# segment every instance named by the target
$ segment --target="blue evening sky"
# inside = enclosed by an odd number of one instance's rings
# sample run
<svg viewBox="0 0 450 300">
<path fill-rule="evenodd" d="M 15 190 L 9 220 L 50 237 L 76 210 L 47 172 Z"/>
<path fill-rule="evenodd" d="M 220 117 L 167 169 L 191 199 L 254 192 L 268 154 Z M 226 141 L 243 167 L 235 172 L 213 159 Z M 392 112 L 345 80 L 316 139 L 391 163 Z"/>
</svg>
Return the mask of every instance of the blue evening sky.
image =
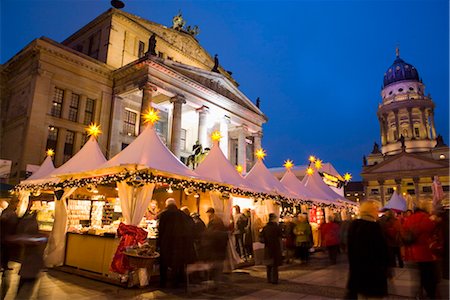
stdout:
<svg viewBox="0 0 450 300">
<path fill-rule="evenodd" d="M 180 9 L 188 25 L 198 25 L 201 31 L 198 37 L 200 44 L 211 54 L 219 53 L 220 65 L 232 72 L 242 91 L 251 99 L 261 98 L 261 107 L 269 120 L 264 126 L 263 146 L 268 154 L 265 161 L 268 167 L 281 166 L 286 159 L 293 159 L 295 164 L 306 164 L 309 155 L 313 154 L 327 162 L 331 162 L 340 173 L 350 172 L 355 179 L 360 179 L 362 155 L 370 153 L 374 142 L 380 143 L 379 126 L 376 114 L 384 73 L 395 59 L 395 47 L 399 44 L 401 57 L 416 67 L 436 105 L 435 116 L 437 131 L 449 143 L 449 4 L 447 0 L 394 1 L 158 1 L 126 1 L 125 11 L 170 27 L 172 18 Z M 35 38 L 46 36 L 60 42 L 110 7 L 109 0 L 57 0 L 49 1 L 1 0 L 1 63 L 5 62 Z"/>
</svg>

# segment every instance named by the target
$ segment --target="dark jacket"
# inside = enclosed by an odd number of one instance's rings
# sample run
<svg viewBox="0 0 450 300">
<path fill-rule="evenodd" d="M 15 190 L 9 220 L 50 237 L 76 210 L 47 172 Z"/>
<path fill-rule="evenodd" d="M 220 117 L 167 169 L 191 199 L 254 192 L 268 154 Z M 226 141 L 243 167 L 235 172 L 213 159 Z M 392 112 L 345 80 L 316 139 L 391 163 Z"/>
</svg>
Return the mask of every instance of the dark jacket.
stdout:
<svg viewBox="0 0 450 300">
<path fill-rule="evenodd" d="M 282 256 L 281 245 L 282 231 L 280 227 L 277 223 L 273 222 L 269 222 L 263 229 L 261 233 L 262 238 L 262 242 L 263 242 L 265 246 L 264 253 L 264 263 L 267 265 L 281 266 L 282 262 Z"/>
<path fill-rule="evenodd" d="M 192 262 L 194 258 L 192 256 L 193 252 L 192 225 L 194 224 L 189 222 L 190 217 L 180 210 L 174 205 L 169 205 L 159 216 L 159 222 L 158 231 L 157 246 L 160 250 L 160 260 L 166 265 L 172 267 L 179 267 L 187 263 Z"/>
<path fill-rule="evenodd" d="M 351 292 L 362 294 L 366 296 L 381 297 L 387 295 L 388 256 L 388 250 L 386 241 L 379 223 L 372 221 L 362 219 L 358 219 L 351 222 L 348 231 L 348 249 L 349 271 L 348 287 Z"/>
<path fill-rule="evenodd" d="M 203 245 L 205 257 L 202 258 L 209 261 L 216 261 L 225 260 L 226 256 L 228 241 L 228 232 L 222 220 L 217 216 L 215 216 L 214 219 L 210 220 L 204 233 Z"/>
</svg>

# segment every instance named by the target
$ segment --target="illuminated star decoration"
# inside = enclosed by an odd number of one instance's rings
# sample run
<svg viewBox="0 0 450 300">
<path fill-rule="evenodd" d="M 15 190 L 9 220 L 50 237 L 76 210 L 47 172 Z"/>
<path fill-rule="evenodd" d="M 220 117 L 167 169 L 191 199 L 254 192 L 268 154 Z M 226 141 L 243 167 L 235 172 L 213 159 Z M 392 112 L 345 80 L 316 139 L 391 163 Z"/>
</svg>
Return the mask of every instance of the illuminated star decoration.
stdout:
<svg viewBox="0 0 450 300">
<path fill-rule="evenodd" d="M 309 167 L 308 167 L 306 171 L 306 172 L 310 177 L 314 172 L 313 168 Z"/>
<path fill-rule="evenodd" d="M 55 151 L 53 149 L 49 149 L 46 151 L 46 155 L 50 157 L 54 156 L 55 155 Z"/>
<path fill-rule="evenodd" d="M 313 163 L 316 161 L 316 157 L 312 155 L 309 156 L 309 160 L 312 164 Z"/>
<path fill-rule="evenodd" d="M 264 158 L 266 155 L 265 150 L 264 150 L 261 148 L 259 149 L 255 152 L 255 154 L 258 159 L 264 159 Z"/>
<path fill-rule="evenodd" d="M 348 182 L 352 179 L 352 175 L 351 174 L 347 172 L 347 173 L 344 174 L 344 180 Z"/>
<path fill-rule="evenodd" d="M 238 165 L 237 164 L 236 169 L 239 174 L 242 174 L 243 170 L 243 169 L 242 165 Z"/>
<path fill-rule="evenodd" d="M 160 119 L 158 111 L 153 109 L 154 108 L 150 108 L 148 111 L 141 115 L 144 120 L 144 124 L 150 123 L 149 124 L 153 125 Z"/>
<path fill-rule="evenodd" d="M 100 129 L 100 125 L 96 125 L 95 123 L 91 123 L 87 129 L 86 127 L 86 129 L 88 136 L 92 136 L 96 138 L 96 137 L 102 133 L 102 131 Z"/>
<path fill-rule="evenodd" d="M 294 166 L 292 161 L 288 159 L 288 160 L 285 161 L 283 166 L 288 170 L 289 170 Z"/>
<path fill-rule="evenodd" d="M 218 141 L 216 142 L 220 141 L 221 137 L 222 138 L 220 131 L 214 131 L 211 136 L 211 137 L 213 141 Z"/>
<path fill-rule="evenodd" d="M 318 159 L 316 159 L 314 163 L 316 169 L 318 170 L 322 168 L 322 160 Z"/>
</svg>

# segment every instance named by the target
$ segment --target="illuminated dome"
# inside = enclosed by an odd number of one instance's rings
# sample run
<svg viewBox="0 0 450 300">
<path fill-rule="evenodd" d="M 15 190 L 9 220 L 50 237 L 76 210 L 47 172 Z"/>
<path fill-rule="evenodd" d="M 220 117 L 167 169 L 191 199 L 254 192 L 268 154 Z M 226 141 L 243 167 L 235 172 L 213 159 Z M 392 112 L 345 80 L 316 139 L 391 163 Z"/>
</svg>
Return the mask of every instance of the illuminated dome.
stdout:
<svg viewBox="0 0 450 300">
<path fill-rule="evenodd" d="M 384 75 L 384 87 L 390 84 L 401 81 L 408 80 L 419 81 L 419 75 L 417 69 L 413 66 L 400 58 L 398 48 L 397 51 L 397 56 L 393 64 L 387 70 Z"/>
</svg>

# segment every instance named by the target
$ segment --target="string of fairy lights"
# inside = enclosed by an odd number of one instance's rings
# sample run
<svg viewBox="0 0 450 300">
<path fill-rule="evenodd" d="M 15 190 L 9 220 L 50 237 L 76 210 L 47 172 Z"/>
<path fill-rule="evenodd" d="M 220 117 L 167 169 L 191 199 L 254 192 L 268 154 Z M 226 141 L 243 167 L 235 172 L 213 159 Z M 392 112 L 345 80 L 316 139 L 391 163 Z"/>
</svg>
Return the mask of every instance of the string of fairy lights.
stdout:
<svg viewBox="0 0 450 300">
<path fill-rule="evenodd" d="M 125 181 L 128 185 L 138 188 L 148 184 L 155 184 L 161 186 L 168 186 L 170 190 L 175 189 L 194 192 L 198 196 L 198 192 L 215 191 L 220 192 L 223 198 L 228 198 L 230 194 L 251 198 L 255 201 L 273 200 L 280 205 L 303 205 L 319 207 L 328 207 L 336 209 L 344 207 L 352 209 L 354 205 L 345 202 L 337 203 L 319 203 L 306 199 L 292 198 L 277 194 L 271 194 L 247 190 L 237 187 L 211 182 L 207 182 L 200 180 L 191 178 L 185 179 L 156 174 L 155 170 L 149 169 L 138 170 L 136 169 L 125 169 L 117 173 L 83 178 L 66 178 L 59 182 L 46 182 L 38 184 L 33 184 L 24 182 L 15 186 L 13 193 L 19 193 L 23 191 L 28 191 L 33 195 L 37 195 L 44 191 L 53 191 L 70 188 L 80 188 L 85 187 L 89 190 L 93 190 L 100 186 L 110 186 L 115 183 Z M 148 126 L 152 126 L 159 120 L 158 111 L 150 109 L 142 115 L 144 121 Z M 311 166 L 312 163 L 318 171 L 322 165 L 322 160 L 309 156 L 310 165 L 306 171 L 307 175 L 312 175 L 314 171 Z M 98 137 L 102 132 L 99 125 L 91 124 L 86 129 L 88 136 Z M 265 149 L 256 149 L 255 154 L 258 160 L 263 160 L 266 155 Z M 214 142 L 218 142 L 221 138 L 220 131 L 214 131 L 211 137 Z M 288 171 L 294 166 L 292 160 L 286 160 L 284 166 Z M 47 156 L 53 156 L 55 152 L 53 149 L 47 149 Z M 238 165 L 235 170 L 242 175 L 243 167 Z M 351 175 L 347 173 L 343 176 L 347 182 L 351 180 Z"/>
</svg>

